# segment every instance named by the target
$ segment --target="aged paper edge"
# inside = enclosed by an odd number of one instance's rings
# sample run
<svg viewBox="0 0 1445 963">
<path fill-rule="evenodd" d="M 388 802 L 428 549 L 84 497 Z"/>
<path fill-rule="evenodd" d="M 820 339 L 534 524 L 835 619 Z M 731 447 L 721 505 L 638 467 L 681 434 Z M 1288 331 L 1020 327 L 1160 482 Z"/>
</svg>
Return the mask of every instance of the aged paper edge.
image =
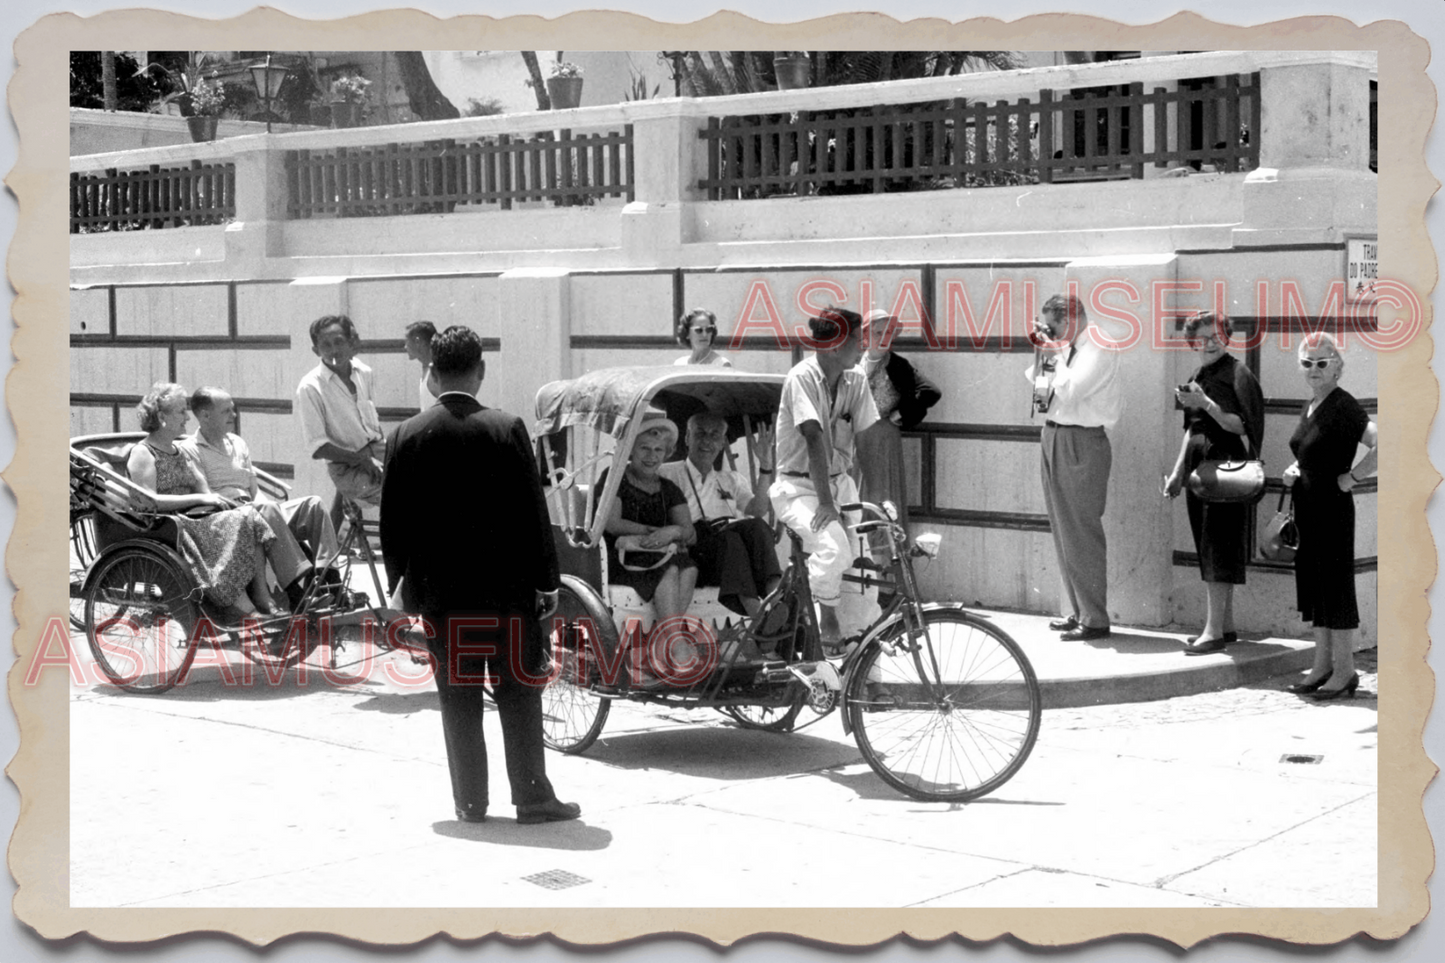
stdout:
<svg viewBox="0 0 1445 963">
<path fill-rule="evenodd" d="M 265 8 L 223 22 L 143 9 L 87 17 L 48 15 L 18 37 L 9 104 L 20 133 L 19 161 L 6 178 L 21 211 L 7 266 L 16 297 L 15 364 L 6 385 L 18 438 L 16 458 L 5 475 L 20 506 L 6 564 L 16 586 L 17 652 L 8 687 L 21 732 L 21 749 L 6 771 L 22 793 L 20 818 L 9 848 L 9 866 L 19 886 L 13 907 L 19 918 L 49 940 L 84 932 L 109 942 L 147 941 L 188 933 L 225 933 L 261 946 L 293 933 L 325 933 L 375 944 L 407 944 L 444 932 L 456 939 L 550 935 L 566 943 L 599 946 L 659 933 L 691 934 L 722 945 L 769 933 L 838 946 L 872 945 L 901 934 L 923 942 L 958 935 L 981 942 L 1007 935 L 1038 945 L 1067 945 L 1119 934 L 1148 934 L 1186 947 L 1217 934 L 1246 934 L 1307 944 L 1333 943 L 1363 932 L 1377 939 L 1399 938 L 1426 915 L 1433 849 L 1422 808 L 1422 793 L 1436 770 L 1423 752 L 1422 733 L 1435 685 L 1426 661 L 1427 591 L 1434 575 L 1435 546 L 1424 520 L 1425 504 L 1439 479 L 1425 448 L 1438 387 L 1429 366 L 1431 303 L 1438 268 L 1423 219 L 1427 202 L 1439 185 L 1424 164 L 1424 141 L 1435 114 L 1436 93 L 1423 71 L 1430 55 L 1426 42 L 1398 20 L 1359 26 L 1338 17 L 1303 17 L 1242 29 L 1186 13 L 1143 27 L 1082 15 L 1035 15 L 1010 23 L 995 19 L 899 21 L 879 13 L 840 15 L 775 26 L 729 12 L 679 26 L 627 14 L 588 11 L 559 18 L 470 16 L 442 19 L 417 11 L 385 11 L 334 21 L 303 20 Z M 1380 51 L 1380 138 L 1388 147 L 1390 176 L 1379 183 L 1379 237 L 1386 254 L 1386 274 L 1413 289 L 1424 311 L 1421 333 L 1406 349 L 1379 355 L 1380 396 L 1393 426 L 1380 481 L 1379 639 L 1388 640 L 1393 657 L 1381 664 L 1379 772 L 1390 777 L 1380 788 L 1379 904 L 1375 909 L 1167 910 L 634 909 L 572 910 L 165 910 L 71 909 L 68 894 L 68 687 L 63 673 L 46 673 L 38 685 L 24 686 L 24 669 L 49 618 L 66 610 L 60 574 L 67 566 L 61 452 L 68 434 L 68 240 L 65 213 L 67 163 L 65 50 L 100 48 L 211 49 L 272 47 L 283 29 L 290 49 L 452 49 L 469 34 L 488 49 L 660 49 L 692 46 L 811 49 L 978 47 L 1009 49 L 1374 49 Z"/>
</svg>

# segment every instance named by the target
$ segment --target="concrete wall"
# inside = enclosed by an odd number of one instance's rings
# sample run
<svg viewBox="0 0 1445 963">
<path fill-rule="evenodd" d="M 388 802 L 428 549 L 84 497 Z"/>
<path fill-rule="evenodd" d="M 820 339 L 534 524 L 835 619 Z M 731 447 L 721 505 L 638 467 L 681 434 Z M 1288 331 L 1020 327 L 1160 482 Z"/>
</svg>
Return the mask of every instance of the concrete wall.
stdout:
<svg viewBox="0 0 1445 963">
<path fill-rule="evenodd" d="M 197 156 L 236 160 L 240 214 L 229 226 L 72 236 L 72 432 L 134 427 L 133 401 L 156 379 L 220 383 L 242 399 L 243 430 L 259 458 L 293 475 L 298 493 L 331 494 L 319 464 L 306 459 L 289 405 L 296 382 L 315 362 L 305 328 L 319 314 L 349 312 L 368 342 L 362 356 L 377 372 L 378 402 L 393 423 L 416 405 L 417 366 L 405 361 L 399 339 L 410 320 L 468 324 L 489 341 L 483 402 L 528 415 L 540 384 L 604 366 L 667 363 L 684 352 L 671 337 L 680 310 L 705 306 L 718 313 L 734 364 L 754 370 L 785 372 L 794 355 L 774 338 L 826 303 L 889 307 L 904 317 L 903 348 L 946 392 L 921 433 L 905 442 L 919 528 L 946 532 L 946 550 L 922 576 L 931 595 L 1040 612 L 1058 608 L 1058 576 L 1038 485 L 1037 448 L 1022 371 L 1031 358 L 1016 343 L 1045 297 L 1075 285 L 1112 338 L 1141 340 L 1124 352 L 1125 415 L 1113 435 L 1114 465 L 1109 494 L 1111 615 L 1122 624 L 1198 624 L 1204 594 L 1195 569 L 1174 557 L 1193 548 L 1182 503 L 1161 499 L 1157 483 L 1177 451 L 1181 423 L 1169 390 L 1195 367 L 1193 355 L 1153 344 L 1182 315 L 1209 308 L 1218 289 L 1222 310 L 1268 334 L 1255 356 L 1269 407 L 1264 456 L 1273 476 L 1291 461 L 1286 444 L 1305 393 L 1293 358 L 1303 314 L 1311 325 L 1326 311 L 1331 282 L 1343 279 L 1345 237 L 1375 234 L 1375 177 L 1361 165 L 1345 104 L 1332 122 L 1273 127 L 1266 149 L 1282 166 L 1241 174 L 848 197 L 800 197 L 731 202 L 702 200 L 695 191 L 697 101 L 579 110 L 577 127 L 634 123 L 639 145 L 637 202 L 385 218 L 290 220 L 285 216 L 284 170 L 274 146 L 310 147 L 441 136 L 440 130 L 494 131 L 517 118 L 258 138 L 76 160 L 82 167 L 143 165 Z M 1290 574 L 1256 570 L 1236 603 L 1245 630 L 1297 632 Z M 1367 88 L 1368 69 L 1344 55 L 1287 56 L 1288 76 L 1265 86 L 1284 98 L 1308 82 Z M 1363 400 L 1377 398 L 1372 351 L 1355 337 L 1348 341 L 1346 387 Z M 1136 63 L 1042 68 L 1052 84 L 1083 86 L 1106 71 L 1114 84 L 1145 68 Z M 1358 555 L 1375 554 L 1375 495 L 1359 494 Z M 1247 68 L 1243 53 L 1170 66 L 1173 76 Z M 1359 576 L 1366 641 L 1374 637 L 1373 569 Z M 879 92 L 831 92 L 826 97 L 877 97 Z M 1161 284 L 1198 286 L 1164 297 Z M 554 122 L 534 114 L 522 126 Z"/>
</svg>

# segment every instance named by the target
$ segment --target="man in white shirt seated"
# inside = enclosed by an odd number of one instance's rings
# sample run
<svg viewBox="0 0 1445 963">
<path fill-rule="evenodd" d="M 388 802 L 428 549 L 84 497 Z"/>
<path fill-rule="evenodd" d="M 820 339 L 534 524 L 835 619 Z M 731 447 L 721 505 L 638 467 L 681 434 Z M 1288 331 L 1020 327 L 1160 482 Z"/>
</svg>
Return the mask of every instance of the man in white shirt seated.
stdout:
<svg viewBox="0 0 1445 963">
<path fill-rule="evenodd" d="M 195 434 L 178 442 L 200 468 L 211 491 L 238 504 L 252 503 L 277 537 L 276 552 L 268 555 L 277 579 L 294 603 L 304 589 L 304 577 L 312 571 L 314 560 L 330 561 L 337 553 L 336 531 L 320 499 L 312 496 L 276 503 L 261 492 L 246 442 L 231 430 L 236 426 L 235 402 L 225 390 L 201 386 L 192 394 L 191 409 L 199 422 Z"/>
<path fill-rule="evenodd" d="M 745 474 L 716 464 L 727 443 L 727 423 L 723 417 L 701 412 L 688 419 L 686 434 L 688 458 L 661 466 L 659 474 L 676 484 L 686 496 L 698 541 L 687 549 L 699 567 L 698 584 L 719 586 L 719 601 L 739 614 L 757 615 L 761 599 L 775 587 L 781 575 L 771 527 L 761 517 L 768 511 L 769 499 L 765 489 L 755 494 Z M 764 428 L 755 441 L 760 460 L 759 475 L 766 483 L 772 480 L 773 431 Z"/>
</svg>

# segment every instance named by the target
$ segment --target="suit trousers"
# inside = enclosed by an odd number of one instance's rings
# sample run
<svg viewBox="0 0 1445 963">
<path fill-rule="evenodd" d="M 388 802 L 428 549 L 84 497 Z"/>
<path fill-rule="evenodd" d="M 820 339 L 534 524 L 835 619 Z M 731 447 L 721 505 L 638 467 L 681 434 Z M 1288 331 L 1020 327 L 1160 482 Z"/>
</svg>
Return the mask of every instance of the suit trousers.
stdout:
<svg viewBox="0 0 1445 963">
<path fill-rule="evenodd" d="M 697 542 L 688 549 L 699 568 L 698 585 L 718 585 L 720 602 L 734 612 L 746 614 L 740 598 L 747 597 L 760 598 L 766 593 L 769 582 L 780 576 L 781 570 L 776 553 L 772 528 L 760 518 L 748 517 L 734 520 L 720 531 L 704 523 L 696 523 Z"/>
<path fill-rule="evenodd" d="M 1046 424 L 1042 430 L 1041 461 L 1042 486 L 1066 598 L 1066 615 L 1072 614 L 1086 627 L 1105 628 L 1110 625 L 1107 603 L 1107 546 L 1103 523 L 1112 457 L 1111 446 L 1104 428 Z"/>
<path fill-rule="evenodd" d="M 280 584 L 285 587 L 307 572 L 316 558 L 331 559 L 337 552 L 337 540 L 334 528 L 319 498 L 311 496 L 284 502 L 257 501 L 253 504 L 276 536 L 276 540 L 268 552 L 268 558 Z"/>
<path fill-rule="evenodd" d="M 490 683 L 501 726 L 506 767 L 513 804 L 518 807 L 546 803 L 556 798 L 546 774 L 542 719 L 542 676 L 547 660 L 539 622 L 530 615 L 502 614 L 496 627 L 464 627 L 461 618 L 449 624 L 446 613 L 423 613 L 437 634 L 427 642 L 435 663 L 435 676 L 455 807 L 459 815 L 476 815 L 486 812 L 489 802 L 487 753 L 483 731 L 484 678 Z"/>
</svg>

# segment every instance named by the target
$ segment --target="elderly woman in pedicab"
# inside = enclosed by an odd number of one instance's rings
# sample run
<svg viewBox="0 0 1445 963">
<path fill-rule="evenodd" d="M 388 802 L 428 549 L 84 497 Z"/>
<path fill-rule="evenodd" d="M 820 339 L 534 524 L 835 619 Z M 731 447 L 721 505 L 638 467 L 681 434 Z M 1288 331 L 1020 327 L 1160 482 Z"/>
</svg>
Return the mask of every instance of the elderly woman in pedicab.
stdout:
<svg viewBox="0 0 1445 963">
<path fill-rule="evenodd" d="M 241 615 L 285 615 L 286 609 L 275 602 L 266 581 L 266 549 L 275 541 L 275 535 L 254 506 L 237 504 L 218 494 L 211 492 L 199 468 L 176 443 L 185 433 L 189 420 L 189 393 L 177 383 L 155 383 L 138 405 L 141 429 L 148 434 L 131 449 L 126 468 L 130 479 L 152 493 L 157 510 L 171 515 L 178 528 L 178 549 L 208 601 L 219 607 L 229 607 Z M 213 513 L 194 518 L 182 513 L 197 507 L 219 509 Z"/>
<path fill-rule="evenodd" d="M 675 449 L 679 434 L 677 426 L 659 408 L 645 411 L 643 425 L 633 446 L 604 530 L 607 549 L 609 584 L 631 586 L 644 601 L 652 602 L 657 623 L 686 614 L 693 599 L 698 569 L 686 549 L 696 538 L 686 497 L 678 486 L 660 475 L 658 470 Z M 607 475 L 605 471 L 595 484 L 599 496 L 605 488 Z"/>
</svg>

